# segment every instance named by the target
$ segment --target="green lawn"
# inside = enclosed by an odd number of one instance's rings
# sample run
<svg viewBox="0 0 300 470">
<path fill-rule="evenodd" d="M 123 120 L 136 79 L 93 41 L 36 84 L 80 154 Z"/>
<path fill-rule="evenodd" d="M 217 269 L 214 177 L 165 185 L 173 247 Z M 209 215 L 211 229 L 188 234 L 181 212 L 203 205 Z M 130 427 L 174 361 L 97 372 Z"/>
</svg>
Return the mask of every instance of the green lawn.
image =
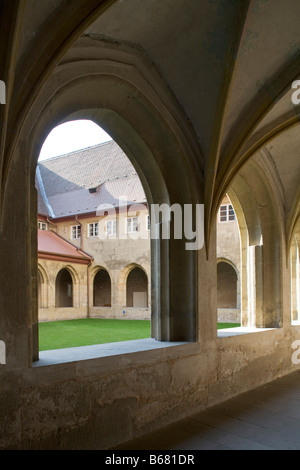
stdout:
<svg viewBox="0 0 300 470">
<path fill-rule="evenodd" d="M 81 319 L 75 320 L 44 322 L 39 323 L 39 347 L 40 351 L 89 345 L 116 342 L 137 339 L 149 338 L 151 334 L 150 325 L 150 321 L 144 320 L 125 320 L 103 319 Z M 218 328 L 226 328 L 236 326 L 240 324 L 218 324 Z"/>
<path fill-rule="evenodd" d="M 239 323 L 218 323 L 218 329 L 232 328 L 236 327 L 240 327 L 242 325 Z"/>
<path fill-rule="evenodd" d="M 39 323 L 39 351 L 55 349 L 114 342 L 125 341 L 135 339 L 150 338 L 150 321 L 142 320 L 124 320 L 102 319 L 80 319 L 78 320 L 73 320 L 49 322 L 45 322 Z"/>
</svg>

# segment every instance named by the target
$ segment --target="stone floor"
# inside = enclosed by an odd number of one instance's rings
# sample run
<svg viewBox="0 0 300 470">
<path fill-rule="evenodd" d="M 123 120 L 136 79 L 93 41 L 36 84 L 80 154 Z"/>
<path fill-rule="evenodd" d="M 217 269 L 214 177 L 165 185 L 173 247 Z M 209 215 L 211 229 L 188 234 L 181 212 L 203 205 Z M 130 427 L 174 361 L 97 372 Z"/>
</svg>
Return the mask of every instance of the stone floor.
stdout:
<svg viewBox="0 0 300 470">
<path fill-rule="evenodd" d="M 227 401 L 160 430 L 149 434 L 116 448 L 116 450 L 300 450 L 300 370 L 284 377 Z"/>
</svg>

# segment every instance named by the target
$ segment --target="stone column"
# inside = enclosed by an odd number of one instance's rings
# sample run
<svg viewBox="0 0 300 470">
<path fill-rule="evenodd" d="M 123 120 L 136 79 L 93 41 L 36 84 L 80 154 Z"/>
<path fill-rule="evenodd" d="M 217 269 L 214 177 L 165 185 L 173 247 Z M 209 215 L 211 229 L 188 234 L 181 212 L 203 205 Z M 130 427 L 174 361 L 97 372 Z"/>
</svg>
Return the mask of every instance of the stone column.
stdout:
<svg viewBox="0 0 300 470">
<path fill-rule="evenodd" d="M 1 255 L 0 286 L 0 340 L 4 341 L 6 348 L 6 368 L 13 368 L 28 367 L 33 359 L 37 358 L 38 348 L 37 321 L 38 317 L 37 280 L 37 250 L 36 219 L 30 217 L 31 208 L 36 207 L 36 193 L 30 189 L 28 161 L 26 159 L 26 142 L 21 142 L 16 150 L 6 177 L 5 191 L 2 202 L 0 244 Z M 36 211 L 32 210 L 32 214 L 36 214 Z"/>
<path fill-rule="evenodd" d="M 152 280 L 151 295 L 152 317 L 152 336 L 161 341 L 195 341 L 197 336 L 196 329 L 197 291 L 196 292 L 197 278 L 197 267 L 196 260 L 198 255 L 198 251 L 190 251 L 186 249 L 186 238 L 178 239 L 173 238 L 173 223 L 171 223 L 170 234 L 170 239 L 162 237 L 161 228 L 161 223 L 151 223 L 151 262 Z"/>
<path fill-rule="evenodd" d="M 198 340 L 203 344 L 213 341 L 217 338 L 217 279 L 216 230 L 216 226 L 214 223 L 212 230 L 208 247 L 208 254 L 206 245 L 198 252 L 198 333 Z"/>
</svg>

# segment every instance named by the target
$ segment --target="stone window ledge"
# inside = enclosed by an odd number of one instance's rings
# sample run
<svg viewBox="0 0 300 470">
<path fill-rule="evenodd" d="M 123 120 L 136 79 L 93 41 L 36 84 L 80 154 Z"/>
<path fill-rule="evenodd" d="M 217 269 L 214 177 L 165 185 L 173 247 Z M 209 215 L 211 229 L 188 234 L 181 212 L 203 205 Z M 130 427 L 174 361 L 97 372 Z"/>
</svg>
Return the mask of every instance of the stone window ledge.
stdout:
<svg viewBox="0 0 300 470">
<path fill-rule="evenodd" d="M 68 363 L 72 363 L 87 360 L 131 354 L 142 352 L 158 351 L 164 349 L 169 349 L 173 347 L 185 345 L 196 345 L 199 343 L 177 342 L 161 342 L 151 338 L 145 339 L 95 345 L 94 345 L 43 351 L 39 351 L 39 360 L 33 363 L 32 367 L 36 368 L 37 367 Z M 218 330 L 218 338 L 229 337 L 254 333 L 277 330 L 273 328 L 238 327 L 237 327 L 235 328 L 229 328 L 221 330 Z"/>
<path fill-rule="evenodd" d="M 112 343 L 103 344 L 60 349 L 44 351 L 39 351 L 39 360 L 33 363 L 33 367 L 47 366 L 51 365 L 67 363 L 100 358 L 122 355 L 161 349 L 188 344 L 190 344 L 185 342 L 160 342 L 150 338 L 148 339 L 136 340 Z"/>
<path fill-rule="evenodd" d="M 246 327 L 236 327 L 234 328 L 229 328 L 218 330 L 218 338 L 219 338 L 242 335 L 254 333 L 258 333 L 268 331 L 277 330 L 277 328 L 266 328 Z"/>
</svg>

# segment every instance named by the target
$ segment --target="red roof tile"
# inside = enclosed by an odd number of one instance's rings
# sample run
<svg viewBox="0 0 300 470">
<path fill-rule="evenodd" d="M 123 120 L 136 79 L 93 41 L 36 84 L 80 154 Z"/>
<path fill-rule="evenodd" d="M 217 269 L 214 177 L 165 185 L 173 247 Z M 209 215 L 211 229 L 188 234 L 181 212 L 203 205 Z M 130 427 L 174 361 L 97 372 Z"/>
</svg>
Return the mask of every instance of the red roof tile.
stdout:
<svg viewBox="0 0 300 470">
<path fill-rule="evenodd" d="M 38 230 L 38 257 L 45 259 L 54 259 L 56 260 L 61 259 L 65 261 L 73 262 L 83 264 L 88 264 L 92 259 L 92 257 L 64 239 L 54 232 L 50 231 L 42 230 Z"/>
</svg>

